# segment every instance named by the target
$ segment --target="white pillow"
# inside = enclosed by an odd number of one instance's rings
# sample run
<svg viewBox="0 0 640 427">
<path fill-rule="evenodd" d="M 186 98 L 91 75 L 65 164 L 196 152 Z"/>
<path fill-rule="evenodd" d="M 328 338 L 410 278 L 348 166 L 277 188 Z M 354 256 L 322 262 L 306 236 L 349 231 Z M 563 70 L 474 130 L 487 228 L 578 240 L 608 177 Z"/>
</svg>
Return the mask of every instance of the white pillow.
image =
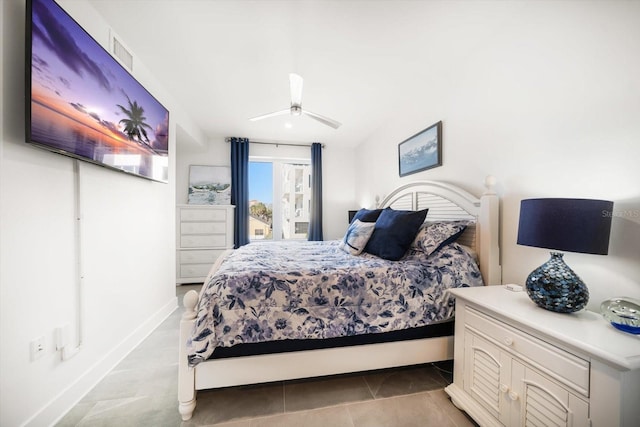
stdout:
<svg viewBox="0 0 640 427">
<path fill-rule="evenodd" d="M 374 231 L 375 227 L 375 222 L 363 222 L 357 219 L 355 219 L 349 226 L 343 239 L 339 244 L 339 248 L 348 253 L 354 255 L 358 255 L 362 252 Z"/>
</svg>

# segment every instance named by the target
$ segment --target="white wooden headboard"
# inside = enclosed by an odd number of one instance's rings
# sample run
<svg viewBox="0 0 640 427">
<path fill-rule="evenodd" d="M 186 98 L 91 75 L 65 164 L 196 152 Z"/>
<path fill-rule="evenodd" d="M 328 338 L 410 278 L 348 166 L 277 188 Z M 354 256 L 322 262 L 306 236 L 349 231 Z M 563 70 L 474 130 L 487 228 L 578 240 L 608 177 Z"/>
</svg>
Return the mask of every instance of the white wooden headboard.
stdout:
<svg viewBox="0 0 640 427">
<path fill-rule="evenodd" d="M 475 249 L 485 284 L 490 285 L 500 285 L 502 279 L 501 272 L 499 242 L 499 198 L 493 189 L 496 179 L 489 175 L 485 180 L 486 190 L 479 199 L 465 190 L 451 184 L 433 181 L 418 181 L 409 183 L 397 188 L 382 200 L 379 207 L 390 207 L 394 209 L 411 210 L 429 209 L 426 221 L 471 219 L 474 224 L 470 225 L 458 241 Z"/>
</svg>

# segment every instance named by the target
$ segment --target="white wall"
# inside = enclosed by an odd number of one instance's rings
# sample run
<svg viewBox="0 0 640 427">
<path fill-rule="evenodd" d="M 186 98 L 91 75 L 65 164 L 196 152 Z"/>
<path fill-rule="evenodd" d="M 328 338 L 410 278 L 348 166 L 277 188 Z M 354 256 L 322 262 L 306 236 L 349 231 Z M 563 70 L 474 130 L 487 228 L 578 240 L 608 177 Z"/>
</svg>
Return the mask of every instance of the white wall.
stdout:
<svg viewBox="0 0 640 427">
<path fill-rule="evenodd" d="M 175 286 L 175 193 L 176 122 L 180 123 L 191 135 L 202 136 L 171 97 L 138 61 L 134 66 L 134 76 L 171 111 L 169 184 L 157 183 L 83 162 L 79 162 L 80 202 L 83 213 L 81 247 L 84 293 L 84 341 L 81 351 L 73 358 L 63 362 L 54 348 L 54 328 L 63 324 L 72 324 L 72 341 L 76 343 L 77 302 L 75 253 L 77 249 L 74 222 L 74 160 L 26 144 L 24 130 L 24 0 L 4 0 L 2 4 L 2 133 L 0 141 L 0 317 L 0 426 L 49 425 L 63 414 L 176 307 Z M 59 3 L 104 46 L 108 45 L 109 27 L 88 3 L 66 0 Z M 29 361 L 29 342 L 39 336 L 45 336 L 45 355 L 37 361 Z"/>
<path fill-rule="evenodd" d="M 424 64 L 440 77 L 413 92 L 397 117 L 393 117 L 358 147 L 358 194 L 362 204 L 372 204 L 376 194 L 382 196 L 397 185 L 419 179 L 444 180 L 461 185 L 473 193 L 480 194 L 484 177 L 491 173 L 498 178 L 498 192 L 502 196 L 501 245 L 504 283 L 523 283 L 530 272 L 549 258 L 547 250 L 516 245 L 520 199 L 535 197 L 576 197 L 608 199 L 616 202 L 609 256 L 566 254 L 564 259 L 586 281 L 591 293 L 590 308 L 597 309 L 602 300 L 617 295 L 640 296 L 640 104 L 640 2 L 550 2 L 496 2 L 443 6 L 457 8 L 455 15 L 440 11 L 452 20 L 438 23 L 441 28 L 456 28 L 440 40 L 443 61 L 433 62 L 434 53 L 416 49 L 416 57 L 424 56 Z M 402 178 L 398 177 L 397 144 L 439 120 L 443 121 L 444 166 Z"/>
<path fill-rule="evenodd" d="M 324 147 L 323 154 L 323 234 L 324 240 L 330 240 L 342 238 L 348 225 L 347 211 L 359 207 L 356 202 L 355 191 L 356 172 L 354 166 L 354 148 Z M 189 165 L 196 165 L 230 166 L 230 146 L 221 138 L 211 140 L 206 144 L 189 143 L 190 138 L 184 134 L 182 141 L 179 134 L 178 152 L 176 166 L 177 178 L 176 200 L 178 204 L 187 203 Z M 292 158 L 310 157 L 310 147 L 303 147 L 279 146 L 252 144 L 250 148 L 250 156 L 276 156 Z"/>
</svg>

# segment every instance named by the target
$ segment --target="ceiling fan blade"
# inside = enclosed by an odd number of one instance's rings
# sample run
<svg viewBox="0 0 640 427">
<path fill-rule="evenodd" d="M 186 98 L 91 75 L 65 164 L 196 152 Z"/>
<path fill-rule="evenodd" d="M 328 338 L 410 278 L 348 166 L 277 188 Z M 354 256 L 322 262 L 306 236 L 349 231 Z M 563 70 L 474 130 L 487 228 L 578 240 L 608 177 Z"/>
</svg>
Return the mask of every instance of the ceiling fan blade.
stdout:
<svg viewBox="0 0 640 427">
<path fill-rule="evenodd" d="M 341 125 L 342 124 L 334 120 L 320 115 L 303 109 L 302 113 L 318 121 L 335 129 L 338 129 Z"/>
<path fill-rule="evenodd" d="M 291 101 L 291 105 L 300 106 L 301 104 L 303 84 L 303 78 L 299 75 L 294 73 L 290 73 L 290 83 Z"/>
<path fill-rule="evenodd" d="M 256 121 L 268 118 L 286 114 L 290 114 L 290 108 L 287 108 L 287 109 L 262 115 L 248 119 L 251 121 Z"/>
</svg>

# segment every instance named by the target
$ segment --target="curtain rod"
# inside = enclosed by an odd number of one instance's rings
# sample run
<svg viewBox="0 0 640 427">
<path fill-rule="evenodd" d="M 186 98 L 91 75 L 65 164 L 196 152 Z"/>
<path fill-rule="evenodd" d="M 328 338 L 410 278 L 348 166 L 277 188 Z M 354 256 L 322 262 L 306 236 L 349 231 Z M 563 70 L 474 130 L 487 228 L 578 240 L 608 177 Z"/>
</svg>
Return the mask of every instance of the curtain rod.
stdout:
<svg viewBox="0 0 640 427">
<path fill-rule="evenodd" d="M 290 146 L 294 146 L 311 147 L 312 143 L 301 143 L 287 142 L 267 141 L 255 140 L 249 139 L 249 142 L 255 144 L 270 145 L 274 145 L 279 146 L 277 145 Z M 231 138 L 227 137 L 226 139 L 225 137 L 225 142 L 229 143 Z M 322 148 L 325 148 L 325 144 L 321 144 Z"/>
</svg>

